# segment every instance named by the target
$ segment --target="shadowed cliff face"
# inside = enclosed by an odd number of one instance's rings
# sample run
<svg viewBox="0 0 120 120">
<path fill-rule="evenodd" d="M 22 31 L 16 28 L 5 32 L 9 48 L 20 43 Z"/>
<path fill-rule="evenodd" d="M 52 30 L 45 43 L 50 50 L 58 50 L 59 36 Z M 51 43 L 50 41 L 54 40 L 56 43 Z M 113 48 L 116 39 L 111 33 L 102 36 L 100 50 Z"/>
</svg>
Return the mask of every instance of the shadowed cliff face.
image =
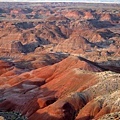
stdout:
<svg viewBox="0 0 120 120">
<path fill-rule="evenodd" d="M 0 3 L 0 45 L 0 115 L 7 119 L 10 116 L 17 119 L 15 113 L 23 119 L 26 117 L 30 120 L 98 120 L 119 119 L 120 113 L 120 47 L 120 4 L 103 4 L 71 3 Z"/>
</svg>

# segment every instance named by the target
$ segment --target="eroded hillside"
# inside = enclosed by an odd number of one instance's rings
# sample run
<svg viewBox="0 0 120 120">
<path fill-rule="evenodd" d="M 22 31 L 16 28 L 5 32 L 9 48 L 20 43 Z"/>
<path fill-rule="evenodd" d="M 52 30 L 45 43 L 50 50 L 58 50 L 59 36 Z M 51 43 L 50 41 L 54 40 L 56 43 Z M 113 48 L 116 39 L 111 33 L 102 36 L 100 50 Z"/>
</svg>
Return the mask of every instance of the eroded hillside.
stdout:
<svg viewBox="0 0 120 120">
<path fill-rule="evenodd" d="M 32 3 L 0 3 L 1 6 L 0 11 L 0 80 L 0 116 L 2 120 L 2 116 L 6 119 L 14 119 L 43 120 L 99 120 L 120 119 L 120 46 L 120 4 L 100 4 L 66 3 Z"/>
</svg>

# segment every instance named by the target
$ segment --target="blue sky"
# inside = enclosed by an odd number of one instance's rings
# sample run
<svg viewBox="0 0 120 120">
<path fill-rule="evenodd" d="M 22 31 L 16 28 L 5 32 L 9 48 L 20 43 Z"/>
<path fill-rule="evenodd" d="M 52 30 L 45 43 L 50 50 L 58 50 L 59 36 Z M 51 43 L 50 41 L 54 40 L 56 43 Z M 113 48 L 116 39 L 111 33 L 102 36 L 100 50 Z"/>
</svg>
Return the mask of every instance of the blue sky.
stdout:
<svg viewBox="0 0 120 120">
<path fill-rule="evenodd" d="M 120 0 L 0 0 L 0 2 L 8 2 L 6 1 L 11 2 L 89 2 L 89 3 L 91 2 L 95 3 L 100 2 L 98 3 L 103 2 L 112 3 L 110 2 L 115 3 L 120 3 Z"/>
</svg>

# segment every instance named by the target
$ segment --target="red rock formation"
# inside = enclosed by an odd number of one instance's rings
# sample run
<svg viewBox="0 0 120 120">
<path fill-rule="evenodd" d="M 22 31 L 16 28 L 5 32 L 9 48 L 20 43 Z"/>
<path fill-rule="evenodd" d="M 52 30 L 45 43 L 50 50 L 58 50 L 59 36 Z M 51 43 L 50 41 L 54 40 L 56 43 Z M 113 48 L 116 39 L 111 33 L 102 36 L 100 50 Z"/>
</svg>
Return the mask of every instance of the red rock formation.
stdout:
<svg viewBox="0 0 120 120">
<path fill-rule="evenodd" d="M 80 69 L 82 69 L 92 71 L 99 71 L 100 69 L 90 63 L 87 63 L 83 61 L 80 61 L 78 58 L 74 57 L 69 57 L 61 62 L 52 66 L 45 67 L 41 69 L 39 69 L 29 72 L 22 74 L 15 78 L 13 78 L 7 82 L 7 83 L 11 85 L 16 85 L 4 91 L 3 94 L 3 100 L 4 98 L 7 99 L 0 104 L 1 109 L 3 108 L 7 110 L 13 110 L 11 109 L 19 110 L 23 113 L 29 116 L 36 110 L 40 107 L 41 108 L 45 107 L 45 106 L 50 104 L 55 101 L 56 101 L 56 98 L 60 97 L 65 96 L 70 93 L 77 90 L 80 86 L 84 88 L 88 81 L 88 75 L 90 81 L 95 76 L 90 73 L 88 74 L 87 74 L 83 72 L 82 74 Z M 20 95 L 18 94 L 21 93 L 21 97 L 17 97 Z M 9 96 L 6 96 L 6 94 L 9 94 Z M 29 100 L 29 103 L 25 105 L 26 104 Z M 33 102 L 31 105 L 29 104 L 32 102 Z M 84 80 L 84 82 L 80 82 Z M 14 97 L 14 93 L 15 95 L 16 97 Z M 4 106 L 6 103 L 6 107 Z M 29 80 L 29 81 L 26 80 L 30 79 Z M 8 103 L 9 105 L 9 106 L 7 105 Z M 13 105 L 14 107 L 14 108 L 12 107 Z M 66 87 L 69 86 L 71 87 Z M 22 102 L 17 102 L 20 101 Z M 91 79 L 90 78 L 91 75 Z M 27 95 L 27 99 L 26 97 Z M 37 102 L 36 100 L 37 98 Z"/>
<path fill-rule="evenodd" d="M 22 9 L 12 9 L 10 12 L 10 14 L 20 14 L 21 10 Z"/>
<path fill-rule="evenodd" d="M 69 52 L 69 53 L 80 49 L 84 51 L 85 50 L 90 48 L 90 47 L 85 38 L 81 37 L 80 35 L 75 33 L 76 34 L 72 34 L 71 37 L 63 42 L 59 43 L 54 50 L 56 51 L 63 52 Z"/>
<path fill-rule="evenodd" d="M 100 18 L 101 21 L 111 21 L 112 19 L 111 15 L 109 14 L 102 14 Z"/>
<path fill-rule="evenodd" d="M 85 13 L 84 11 L 84 18 L 87 19 L 94 19 L 94 17 L 90 11 L 86 11 Z"/>
<path fill-rule="evenodd" d="M 119 113 L 120 109 L 120 65 L 119 60 L 120 52 L 119 45 L 120 47 L 119 21 L 120 23 L 119 14 L 119 5 L 102 4 L 64 3 L 13 3 L 0 3 L 1 6 L 0 11 L 0 16 L 1 20 L 0 25 L 0 111 L 18 111 L 30 120 L 88 120 L 93 119 L 98 120 L 107 119 L 115 113 Z M 112 119 L 119 119 L 118 114 Z M 108 113 L 108 116 L 103 116 Z M 85 57 L 83 59 L 80 55 Z M 90 60 L 95 61 L 95 62 L 88 61 Z"/>
<path fill-rule="evenodd" d="M 73 18 L 76 19 L 80 17 L 80 15 L 79 11 L 78 11 L 72 10 L 74 11 L 69 11 L 62 14 L 65 14 L 65 17 L 69 18 Z"/>
<path fill-rule="evenodd" d="M 8 71 L 12 68 L 14 64 L 10 62 L 7 62 L 0 60 L 0 75 Z"/>
</svg>

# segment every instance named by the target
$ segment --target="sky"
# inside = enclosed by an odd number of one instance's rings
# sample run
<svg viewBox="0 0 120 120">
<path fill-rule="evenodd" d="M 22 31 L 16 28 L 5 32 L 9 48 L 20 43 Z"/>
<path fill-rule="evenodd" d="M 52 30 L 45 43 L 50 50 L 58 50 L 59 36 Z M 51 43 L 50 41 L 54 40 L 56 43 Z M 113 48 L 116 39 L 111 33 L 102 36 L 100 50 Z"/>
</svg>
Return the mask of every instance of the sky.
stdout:
<svg viewBox="0 0 120 120">
<path fill-rule="evenodd" d="M 102 2 L 109 3 L 120 3 L 120 0 L 0 0 L 0 2 L 87 2 L 91 3 L 89 2 L 96 3 L 102 3 L 100 2 L 104 3 Z"/>
</svg>

